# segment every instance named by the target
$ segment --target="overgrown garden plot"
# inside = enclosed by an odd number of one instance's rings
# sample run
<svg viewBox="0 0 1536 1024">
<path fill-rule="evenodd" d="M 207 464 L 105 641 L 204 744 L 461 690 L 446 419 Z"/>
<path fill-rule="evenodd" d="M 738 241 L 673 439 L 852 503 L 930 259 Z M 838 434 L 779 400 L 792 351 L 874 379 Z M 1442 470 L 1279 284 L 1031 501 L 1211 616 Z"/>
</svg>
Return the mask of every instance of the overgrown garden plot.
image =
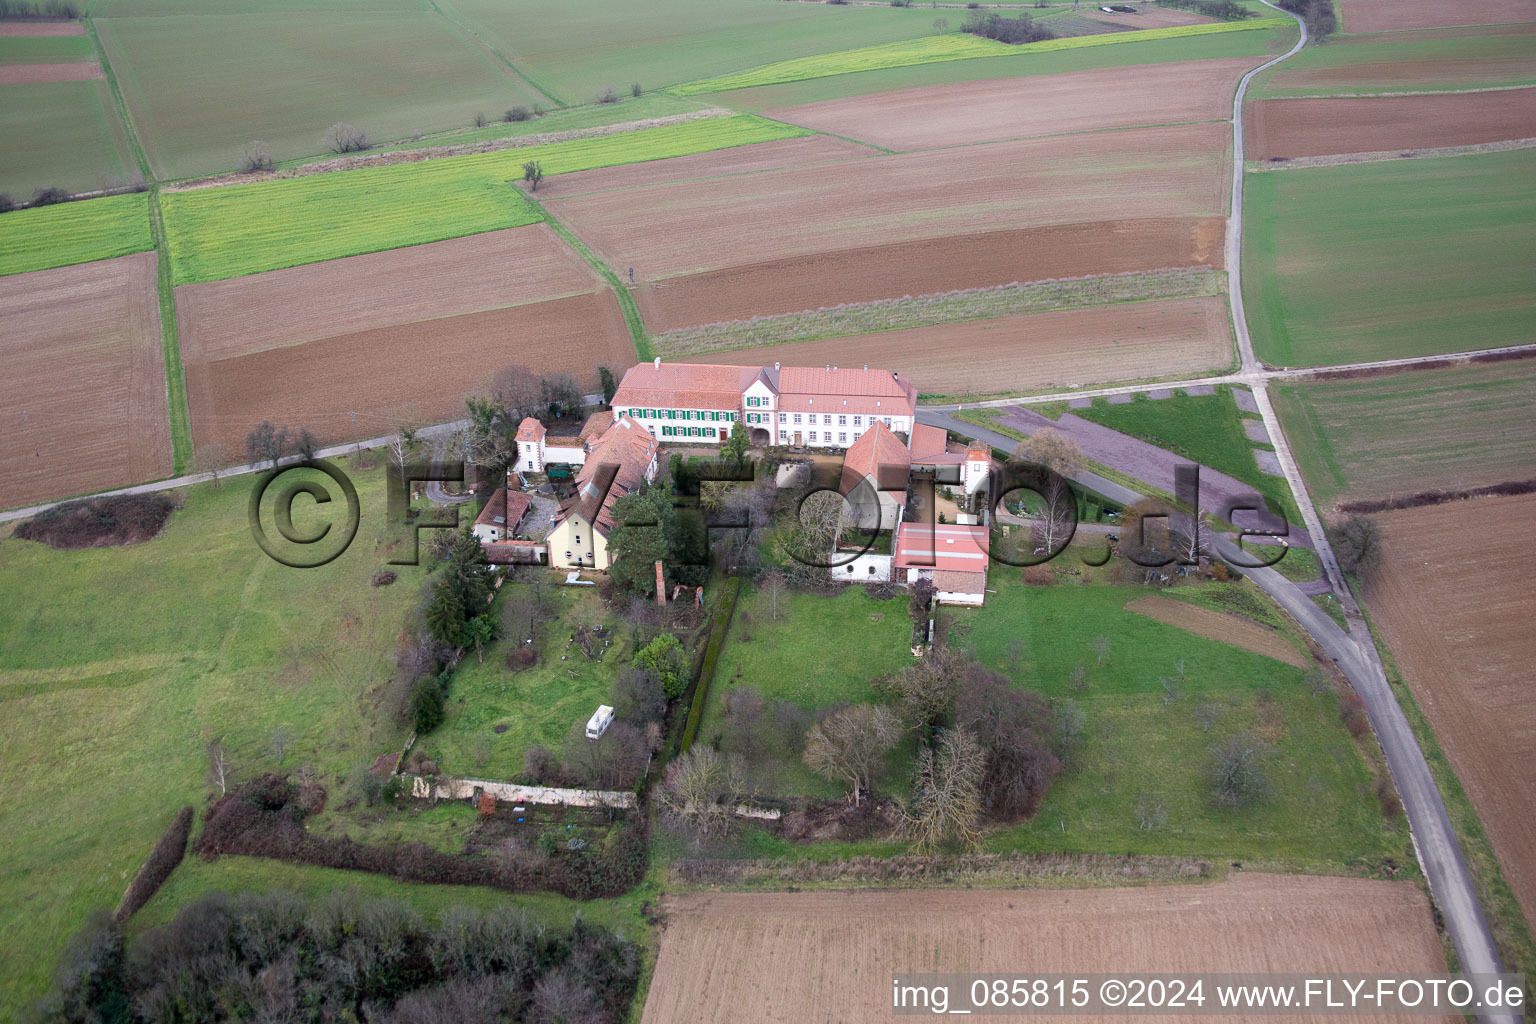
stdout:
<svg viewBox="0 0 1536 1024">
<path fill-rule="evenodd" d="M 1527 341 L 1536 293 L 1536 149 L 1452 157 L 1317 168 L 1249 175 L 1246 179 L 1247 236 L 1243 250 L 1245 296 L 1256 352 L 1272 365 L 1325 365 L 1506 346 Z"/>
</svg>

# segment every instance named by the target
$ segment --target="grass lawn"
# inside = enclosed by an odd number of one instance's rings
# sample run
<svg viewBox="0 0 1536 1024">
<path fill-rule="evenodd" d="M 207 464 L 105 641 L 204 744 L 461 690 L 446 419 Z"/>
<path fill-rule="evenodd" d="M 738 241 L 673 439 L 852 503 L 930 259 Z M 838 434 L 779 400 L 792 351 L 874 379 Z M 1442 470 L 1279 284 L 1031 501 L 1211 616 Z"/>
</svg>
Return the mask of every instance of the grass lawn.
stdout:
<svg viewBox="0 0 1536 1024">
<path fill-rule="evenodd" d="M 87 262 L 145 251 L 154 247 L 149 227 L 147 194 L 129 194 L 14 211 L 0 218 L 0 275 L 17 273 Z"/>
<path fill-rule="evenodd" d="M 1260 55 L 1285 51 L 1295 40 L 1294 23 L 1286 19 L 1288 25 L 1261 31 L 1223 33 L 1119 42 L 1115 45 L 1023 53 L 884 68 L 736 90 L 709 98 L 736 109 L 760 111 L 786 106 L 866 95 L 912 87 L 1170 62 Z"/>
<path fill-rule="evenodd" d="M 6 801 L 0 807 L 0 948 L 28 955 L 0 957 L 0 1018 L 11 1019 L 48 984 L 58 950 L 91 909 L 113 906 L 180 804 L 201 806 L 208 792 L 206 743 L 222 737 L 239 778 L 276 767 L 270 741 L 279 725 L 291 735 L 283 766 L 313 768 L 334 795 L 350 770 L 402 745 L 405 731 L 374 714 L 372 692 L 390 677 L 403 621 L 418 598 L 423 569 L 395 566 L 401 577 L 392 586 L 372 587 L 369 579 L 393 553 L 384 535 L 384 471 L 350 472 L 358 491 L 362 513 L 358 537 L 341 557 L 319 569 L 287 569 L 259 551 L 245 512 L 253 477 L 192 487 L 160 536 L 137 546 L 62 552 L 9 537 L 0 541 L 0 576 L 8 597 L 0 617 L 0 698 L 6 708 L 0 737 L 9 754 L 0 770 Z M 228 871 L 187 860 L 188 869 L 156 901 L 165 914 L 192 892 L 198 873 Z M 262 888 L 293 873 L 270 863 L 243 870 Z M 297 529 L 312 525 L 298 514 Z"/>
<path fill-rule="evenodd" d="M 171 192 L 163 199 L 176 284 L 196 283 L 533 223 L 543 218 L 508 181 L 521 178 L 524 161 L 537 158 L 548 174 L 650 160 L 810 134 L 805 130 L 748 115 L 689 122 L 594 138 L 259 183 Z"/>
<path fill-rule="evenodd" d="M 1408 372 L 1370 378 L 1283 384 L 1272 387 L 1276 408 L 1309 489 L 1324 506 L 1344 498 L 1379 498 L 1438 488 L 1460 489 L 1531 477 L 1536 461 L 1536 408 L 1530 400 L 1536 385 L 1536 361 L 1528 360 Z"/>
<path fill-rule="evenodd" d="M 504 585 L 495 601 L 504 625 L 504 639 L 486 649 L 483 663 L 470 653 L 454 674 L 444 725 L 417 744 L 445 773 L 508 780 L 522 777 L 524 750 L 537 743 L 556 751 L 574 723 L 584 723 L 600 704 L 609 703 L 612 682 L 629 661 L 628 631 L 613 629 L 613 645 L 607 649 L 601 662 L 590 661 L 577 646 L 566 646 L 578 622 L 605 622 L 611 629 L 619 624 L 591 588 L 553 586 L 549 588 L 562 613 L 560 619 L 543 625 L 538 664 L 517 673 L 506 668 L 505 653 L 521 639 L 526 619 L 518 626 L 516 610 L 530 588 L 524 583 Z"/>
<path fill-rule="evenodd" d="M 1295 870 L 1334 870 L 1393 859 L 1406 866 L 1413 862 L 1405 821 L 1385 822 L 1378 808 L 1366 756 L 1341 726 L 1333 697 L 1310 697 L 1298 668 L 1213 641 L 1125 610 L 1125 604 L 1149 593 L 1143 588 L 1061 583 L 1045 588 L 1026 587 L 1010 574 L 996 572 L 985 609 L 948 611 L 952 641 L 972 646 L 981 662 L 1054 699 L 1072 699 L 1084 712 L 1086 741 L 1073 770 L 1056 783 L 1041 810 L 1030 822 L 998 831 L 988 843 L 994 849 L 1197 855 L 1260 861 Z M 1210 746 L 1245 729 L 1270 745 L 1269 773 L 1276 796 L 1266 804 L 1235 812 L 1211 804 L 1204 775 Z M 1153 829 L 1138 828 L 1138 806 L 1145 802 L 1166 808 L 1166 822 Z M 1186 662 L 1178 700 L 1166 704 L 1160 678 L 1178 679 L 1175 662 Z M 1097 634 L 1111 638 L 1112 647 L 1100 666 L 1091 645 Z M 1070 680 L 1077 663 L 1088 668 L 1086 688 L 1078 691 Z M 1214 722 L 1207 733 L 1195 712 L 1210 704 Z"/>
<path fill-rule="evenodd" d="M 378 141 L 468 124 L 475 110 L 498 111 L 539 100 L 503 63 L 474 44 L 458 28 L 423 4 L 412 10 L 353 12 L 319 9 L 276 13 L 167 15 L 155 17 L 104 17 L 95 23 L 157 176 L 180 178 L 235 169 L 241 146 L 254 139 L 264 140 L 277 160 L 320 152 L 320 138 L 331 123 L 349 121 Z"/>
<path fill-rule="evenodd" d="M 911 627 L 906 594 L 884 601 L 873 601 L 862 586 L 852 586 L 832 597 L 790 592 L 780 599 L 776 619 L 767 598 L 754 588 L 743 587 L 719 662 L 699 735 L 704 741 L 713 738 L 728 690 L 745 686 L 756 687 L 765 698 L 789 700 L 811 711 L 841 703 L 882 702 L 871 681 L 910 665 Z M 845 791 L 840 786 L 818 777 L 796 759 L 784 759 L 771 766 L 778 782 L 774 796 L 807 795 L 834 797 Z M 912 748 L 906 744 L 895 753 L 885 789 L 904 790 Z"/>
<path fill-rule="evenodd" d="M 94 190 L 137 171 L 123 129 L 115 111 L 107 84 L 99 79 L 86 81 L 21 84 L 0 86 L 0 190 L 19 200 L 28 199 L 37 188 L 58 187 L 74 192 Z M 74 41 L 82 37 L 44 37 L 35 41 Z M 9 253 L 9 245 L 0 241 L 0 261 Z M 0 38 L 0 43 L 34 40 Z"/>
<path fill-rule="evenodd" d="M 1243 414 L 1238 408 L 1228 385 L 1221 386 L 1210 396 L 1189 396 L 1181 390 L 1168 399 L 1154 400 L 1139 392 L 1130 403 L 1113 405 L 1102 398 L 1095 398 L 1091 407 L 1071 410 L 1076 415 L 1161 447 L 1254 487 L 1293 524 L 1302 521 L 1284 479 L 1260 472 L 1252 453 L 1255 446 L 1242 427 Z"/>
<path fill-rule="evenodd" d="M 1256 351 L 1268 364 L 1292 366 L 1324 365 L 1497 347 L 1528 341 L 1536 296 L 1536 149 L 1441 158 L 1397 161 L 1252 174 L 1245 179 L 1250 232 L 1243 254 L 1245 295 Z"/>
<path fill-rule="evenodd" d="M 656 0 L 643 4 L 620 4 L 607 0 L 526 0 L 514 6 L 498 0 L 440 0 L 539 86 L 565 103 L 586 103 L 608 85 L 625 95 L 633 82 L 651 90 L 767 64 L 773 61 L 932 35 L 933 12 L 921 9 L 784 3 L 780 0 Z"/>
<path fill-rule="evenodd" d="M 959 32 L 780 61 L 747 71 L 684 84 L 673 90 L 682 95 L 718 92 L 846 74 L 960 60 L 1007 56 L 1027 58 L 1035 54 L 1065 51 L 1099 46 L 1245 31 L 1266 31 L 1279 27 L 1283 22 L 1273 18 L 1242 22 L 1205 23 L 1185 26 L 1050 39 L 1017 46 Z"/>
</svg>

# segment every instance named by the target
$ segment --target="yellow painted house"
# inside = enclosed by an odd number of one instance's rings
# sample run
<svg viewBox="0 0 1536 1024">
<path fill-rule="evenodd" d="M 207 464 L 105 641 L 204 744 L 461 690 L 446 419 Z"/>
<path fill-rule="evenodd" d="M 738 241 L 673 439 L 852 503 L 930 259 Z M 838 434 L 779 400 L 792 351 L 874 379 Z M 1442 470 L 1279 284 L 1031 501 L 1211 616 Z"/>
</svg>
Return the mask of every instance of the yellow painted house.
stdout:
<svg viewBox="0 0 1536 1024">
<path fill-rule="evenodd" d="M 592 569 L 606 571 L 610 565 L 607 540 L 613 528 L 612 505 L 620 497 L 654 480 L 658 467 L 659 441 L 631 417 L 623 416 L 617 419 L 593 446 L 575 480 L 575 492 L 559 509 L 555 525 L 548 536 L 548 564 L 556 567 Z"/>
</svg>

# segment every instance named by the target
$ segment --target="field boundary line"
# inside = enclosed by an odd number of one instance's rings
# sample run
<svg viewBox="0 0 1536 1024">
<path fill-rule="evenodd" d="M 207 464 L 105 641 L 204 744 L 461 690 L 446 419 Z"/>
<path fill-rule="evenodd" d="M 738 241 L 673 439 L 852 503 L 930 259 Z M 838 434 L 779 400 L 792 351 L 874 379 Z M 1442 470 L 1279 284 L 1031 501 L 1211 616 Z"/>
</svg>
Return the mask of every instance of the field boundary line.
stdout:
<svg viewBox="0 0 1536 1024">
<path fill-rule="evenodd" d="M 157 255 L 157 293 L 166 381 L 167 414 L 173 458 L 173 474 L 182 474 L 192 467 L 194 457 L 184 371 L 179 352 L 179 338 L 168 240 L 160 206 L 160 184 L 154 176 L 111 63 L 98 35 L 93 18 L 86 16 L 82 20 L 95 48 L 132 152 L 148 188 L 147 207 L 152 238 Z"/>
<path fill-rule="evenodd" d="M 1248 161 L 1247 173 L 1272 173 L 1290 170 L 1365 164 L 1402 160 L 1446 158 L 1521 150 L 1536 147 L 1536 137 L 1521 138 L 1460 146 L 1436 147 L 1288 158 L 1278 161 Z"/>
<path fill-rule="evenodd" d="M 488 52 L 507 66 L 517 78 L 553 103 L 560 107 L 566 107 L 572 105 L 547 89 L 522 69 L 498 48 L 483 39 L 471 28 L 454 15 L 448 14 L 436 0 L 428 0 L 430 7 L 438 14 L 471 39 L 472 43 Z"/>
<path fill-rule="evenodd" d="M 531 192 L 523 192 L 527 202 L 540 214 L 555 233 L 575 252 L 605 279 L 612 289 L 625 321 L 639 362 L 645 362 L 655 358 L 655 353 L 632 293 L 611 268 L 532 196 Z"/>
</svg>

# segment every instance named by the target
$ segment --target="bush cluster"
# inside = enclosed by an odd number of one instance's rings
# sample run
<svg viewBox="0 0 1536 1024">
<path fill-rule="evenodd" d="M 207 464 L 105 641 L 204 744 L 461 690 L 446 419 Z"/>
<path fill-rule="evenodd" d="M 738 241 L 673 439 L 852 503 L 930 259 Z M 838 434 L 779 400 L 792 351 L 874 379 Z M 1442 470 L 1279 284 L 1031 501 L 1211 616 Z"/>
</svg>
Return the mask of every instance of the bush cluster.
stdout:
<svg viewBox="0 0 1536 1024">
<path fill-rule="evenodd" d="M 1452 490 L 1430 490 L 1384 499 L 1340 503 L 1339 510 L 1353 514 L 1372 513 L 1389 510 L 1435 505 L 1461 500 L 1492 496 L 1510 496 L 1536 492 L 1536 478 L 1520 481 L 1507 481 L 1502 483 L 1473 488 Z"/>
<path fill-rule="evenodd" d="M 194 807 L 187 805 L 179 809 L 170 825 L 157 842 L 145 863 L 135 875 L 112 918 L 115 923 L 125 922 L 150 900 L 183 860 L 194 817 Z"/>
<path fill-rule="evenodd" d="M 578 918 L 569 933 L 553 933 L 510 907 L 483 912 L 462 906 L 447 909 L 437 929 L 429 929 L 414 910 L 396 901 L 364 901 L 354 892 L 340 892 L 312 902 L 292 892 L 230 895 L 214 891 L 185 907 L 171 922 L 126 941 L 118 927 L 99 915 L 82 929 L 63 957 L 55 990 L 30 1014 L 34 1022 L 113 1021 L 127 1022 L 232 1021 L 366 1021 L 395 1024 L 573 1021 L 595 1024 L 622 1020 L 634 996 L 640 969 L 638 947 Z"/>
<path fill-rule="evenodd" d="M 1224 20 L 1241 20 L 1254 16 L 1252 12 L 1232 0 L 1160 0 L 1161 6 L 1190 10 L 1203 16 Z"/>
<path fill-rule="evenodd" d="M 81 14 L 80 6 L 70 0 L 47 0 L 41 3 L 35 3 L 28 0 L 0 0 L 0 19 L 9 19 L 40 18 L 74 20 L 79 18 Z"/>
<path fill-rule="evenodd" d="M 614 825 L 601 848 L 549 858 L 538 867 L 472 855 L 448 855 L 420 843 L 371 845 L 310 834 L 305 828 L 306 807 L 318 806 L 312 801 L 300 803 L 300 788 L 285 777 L 269 774 L 256 778 L 211 805 L 195 850 L 207 859 L 226 854 L 248 855 L 333 868 L 372 872 L 404 881 L 485 886 L 516 892 L 546 890 L 579 900 L 618 896 L 634 887 L 643 878 L 647 862 L 646 834 L 642 824 L 627 822 Z"/>
<path fill-rule="evenodd" d="M 66 502 L 44 511 L 19 525 L 14 532 L 15 537 L 41 542 L 56 549 L 72 549 L 133 544 L 151 539 L 160 532 L 177 502 L 163 491 L 147 494 L 106 496 Z"/>
<path fill-rule="evenodd" d="M 967 33 L 978 35 L 1009 44 L 1022 44 L 1055 38 L 1054 33 L 1044 26 L 1035 24 L 1028 12 L 1020 12 L 1014 19 L 1007 18 L 994 11 L 978 12 L 967 15 L 962 30 Z"/>
</svg>

